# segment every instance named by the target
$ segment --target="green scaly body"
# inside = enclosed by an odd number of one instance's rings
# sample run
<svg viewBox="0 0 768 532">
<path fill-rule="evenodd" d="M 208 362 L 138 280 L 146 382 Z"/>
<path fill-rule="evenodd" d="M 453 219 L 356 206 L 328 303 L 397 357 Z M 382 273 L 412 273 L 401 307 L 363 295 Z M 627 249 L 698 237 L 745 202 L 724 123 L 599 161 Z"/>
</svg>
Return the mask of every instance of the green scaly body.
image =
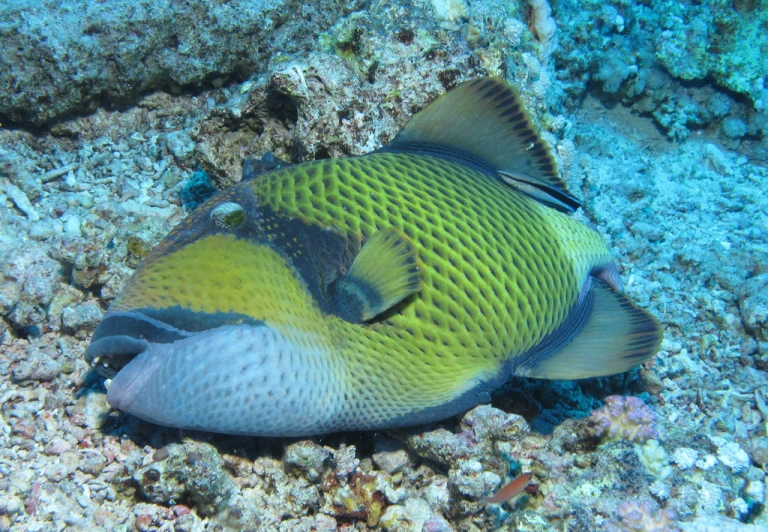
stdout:
<svg viewBox="0 0 768 532">
<path fill-rule="evenodd" d="M 449 402 L 482 382 L 500 375 L 505 363 L 531 349 L 560 325 L 575 302 L 590 269 L 611 260 L 602 239 L 586 226 L 512 189 L 497 180 L 466 165 L 429 156 L 383 152 L 355 158 L 308 163 L 262 176 L 250 185 L 260 205 L 268 206 L 280 220 L 295 218 L 308 225 L 337 232 L 353 247 L 380 229 L 395 226 L 414 241 L 423 264 L 424 287 L 387 318 L 363 327 L 326 314 L 333 348 L 341 354 L 352 397 L 360 397 L 359 411 L 373 426 Z"/>
</svg>

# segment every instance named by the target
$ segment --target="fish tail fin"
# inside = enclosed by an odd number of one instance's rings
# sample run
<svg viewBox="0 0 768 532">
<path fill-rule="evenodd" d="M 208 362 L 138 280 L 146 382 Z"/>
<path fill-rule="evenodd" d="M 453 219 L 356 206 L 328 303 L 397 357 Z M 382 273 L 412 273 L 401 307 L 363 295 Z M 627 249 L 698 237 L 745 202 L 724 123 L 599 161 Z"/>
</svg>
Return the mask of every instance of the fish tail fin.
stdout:
<svg viewBox="0 0 768 532">
<path fill-rule="evenodd" d="M 600 279 L 593 278 L 589 296 L 583 307 L 583 311 L 588 313 L 583 326 L 570 342 L 539 356 L 523 357 L 523 361 L 516 369 L 515 374 L 536 378 L 557 379 L 577 379 L 610 375 L 624 372 L 646 361 L 657 353 L 663 338 L 663 327 L 650 313 L 638 307 L 624 295 L 616 291 Z"/>
</svg>

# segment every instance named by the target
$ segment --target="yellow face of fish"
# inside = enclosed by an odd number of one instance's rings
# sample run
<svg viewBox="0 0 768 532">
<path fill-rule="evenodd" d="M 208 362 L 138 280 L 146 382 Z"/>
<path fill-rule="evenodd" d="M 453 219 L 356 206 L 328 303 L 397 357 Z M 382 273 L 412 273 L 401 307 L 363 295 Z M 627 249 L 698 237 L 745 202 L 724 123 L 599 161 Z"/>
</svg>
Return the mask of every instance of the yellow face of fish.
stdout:
<svg viewBox="0 0 768 532">
<path fill-rule="evenodd" d="M 620 281 L 604 244 L 597 234 L 564 213 L 577 205 L 557 176 L 554 164 L 510 87 L 502 80 L 485 78 L 461 85 L 418 114 L 386 149 L 361 157 L 313 162 L 268 172 L 225 191 L 198 208 L 147 257 L 97 329 L 86 356 L 106 374 L 115 374 L 107 397 L 113 406 L 162 425 L 219 432 L 273 436 L 306 435 L 343 430 L 378 429 L 440 420 L 488 399 L 489 393 L 513 373 L 543 378 L 578 378 L 622 372 L 655 353 L 661 338 L 658 323 L 620 294 Z"/>
</svg>

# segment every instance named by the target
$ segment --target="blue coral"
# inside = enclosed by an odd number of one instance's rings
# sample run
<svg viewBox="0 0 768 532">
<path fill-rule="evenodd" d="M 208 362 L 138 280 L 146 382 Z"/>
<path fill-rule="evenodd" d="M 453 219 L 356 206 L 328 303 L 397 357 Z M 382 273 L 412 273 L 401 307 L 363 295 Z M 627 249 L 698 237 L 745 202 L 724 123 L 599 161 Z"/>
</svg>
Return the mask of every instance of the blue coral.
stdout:
<svg viewBox="0 0 768 532">
<path fill-rule="evenodd" d="M 212 184 L 208 175 L 204 170 L 199 169 L 185 182 L 180 192 L 180 197 L 182 204 L 187 210 L 191 211 L 211 197 L 218 191 Z"/>
</svg>

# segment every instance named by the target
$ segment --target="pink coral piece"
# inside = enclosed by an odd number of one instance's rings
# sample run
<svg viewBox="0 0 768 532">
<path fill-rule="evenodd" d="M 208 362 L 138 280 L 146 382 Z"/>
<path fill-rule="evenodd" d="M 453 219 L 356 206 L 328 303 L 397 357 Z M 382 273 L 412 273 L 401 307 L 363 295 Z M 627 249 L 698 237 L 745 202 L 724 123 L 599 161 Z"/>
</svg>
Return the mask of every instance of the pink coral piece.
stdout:
<svg viewBox="0 0 768 532">
<path fill-rule="evenodd" d="M 621 396 L 616 395 L 605 397 L 606 406 L 592 412 L 590 416 L 596 435 L 610 441 L 623 440 L 634 442 L 642 442 L 652 439 L 657 439 L 660 435 L 655 423 L 657 417 L 653 412 L 640 398 L 632 396 Z"/>
<path fill-rule="evenodd" d="M 607 524 L 604 530 L 608 532 L 626 532 L 631 531 L 654 532 L 679 532 L 681 528 L 677 527 L 678 515 L 673 509 L 662 510 L 656 503 L 650 500 L 643 500 L 634 499 L 623 502 L 618 508 L 616 517 Z"/>
</svg>

